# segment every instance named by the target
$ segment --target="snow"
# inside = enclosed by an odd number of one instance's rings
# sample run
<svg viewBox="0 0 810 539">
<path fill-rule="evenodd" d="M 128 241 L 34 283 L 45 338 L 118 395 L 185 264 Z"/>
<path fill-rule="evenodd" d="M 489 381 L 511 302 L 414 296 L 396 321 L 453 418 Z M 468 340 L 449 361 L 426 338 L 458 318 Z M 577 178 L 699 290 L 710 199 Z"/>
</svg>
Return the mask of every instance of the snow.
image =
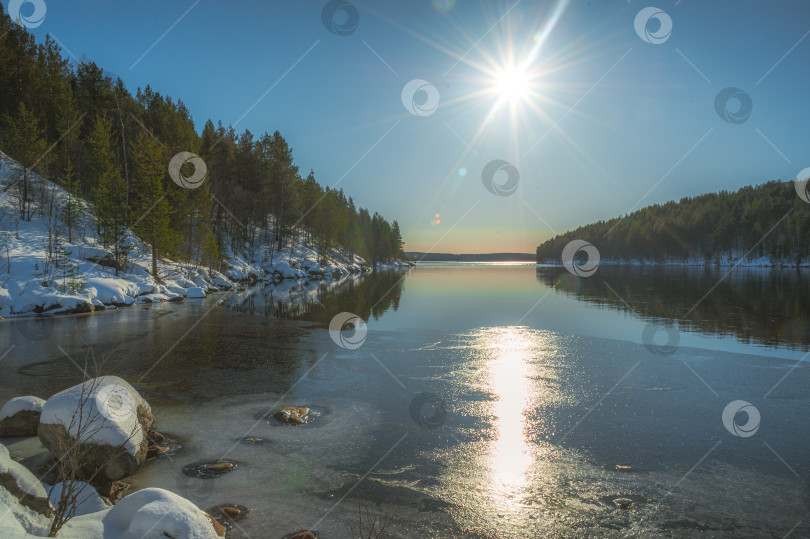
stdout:
<svg viewBox="0 0 810 539">
<path fill-rule="evenodd" d="M 274 269 L 276 274 L 280 275 L 283 278 L 301 278 L 307 276 L 303 271 L 292 268 L 287 262 L 282 262 L 275 265 Z"/>
<path fill-rule="evenodd" d="M 171 537 L 206 538 L 216 539 L 218 537 L 208 517 L 191 502 L 171 492 L 157 488 L 147 488 L 127 496 L 107 512 L 102 521 L 105 537 L 118 537 L 124 539 L 163 539 L 167 536 Z"/>
<path fill-rule="evenodd" d="M 168 537 L 204 539 L 218 539 L 213 526 L 207 515 L 191 502 L 167 490 L 156 488 L 147 488 L 126 496 L 116 506 L 108 506 L 91 486 L 77 481 L 77 487 L 84 487 L 80 494 L 75 516 L 66 523 L 56 537 L 67 539 L 162 539 Z M 48 537 L 50 519 L 20 504 L 18 499 L 0 486 L 0 536 L 4 539 L 27 539 L 33 537 Z M 34 496 L 47 498 L 48 494 L 44 485 L 26 468 L 12 460 L 6 447 L 0 443 L 0 473 L 11 473 L 24 491 Z M 62 486 L 58 483 L 51 490 L 50 497 L 52 505 L 58 501 Z"/>
<path fill-rule="evenodd" d="M 114 270 L 96 262 L 112 258 L 112 252 L 102 245 L 96 235 L 98 228 L 91 204 L 84 202 L 85 214 L 82 225 L 73 231 L 72 244 L 63 239 L 67 262 L 76 267 L 83 281 L 71 289 L 66 281 L 52 276 L 48 287 L 43 285 L 42 271 L 47 253 L 48 226 L 46 217 L 32 211 L 31 221 L 21 220 L 13 198 L 13 189 L 7 189 L 20 167 L 17 163 L 0 151 L 0 245 L 4 250 L 0 263 L 0 318 L 24 316 L 46 311 L 50 314 L 91 311 L 102 306 L 109 307 L 168 300 L 177 297 L 201 298 L 211 291 L 233 289 L 237 281 L 263 281 L 324 279 L 339 278 L 350 273 L 362 273 L 372 269 L 368 263 L 358 256 L 332 249 L 324 264 L 313 247 L 300 244 L 274 250 L 275 239 L 270 235 L 257 245 L 237 253 L 228 243 L 222 248 L 226 254 L 222 272 L 201 267 L 194 264 L 163 259 L 158 260 L 159 283 L 151 274 L 151 249 L 130 231 L 126 231 L 124 243 L 131 249 L 126 267 L 116 276 Z M 32 183 L 41 183 L 59 202 L 67 198 L 64 190 L 34 173 L 30 173 Z M 409 263 L 395 262 L 377 268 L 400 267 Z"/>
<path fill-rule="evenodd" d="M 18 499 L 8 491 L 0 486 L 0 537 L 7 538 L 27 537 L 31 534 L 38 536 L 47 536 L 50 522 L 48 518 L 20 504 Z M 37 497 L 48 498 L 44 487 L 34 475 L 27 469 L 11 459 L 8 450 L 4 445 L 0 444 L 0 474 L 11 474 L 15 479 L 19 487 L 27 494 Z"/>
<path fill-rule="evenodd" d="M 0 410 L 0 421 L 13 416 L 21 411 L 28 411 L 41 412 L 45 402 L 46 401 L 40 398 L 32 396 L 25 396 L 21 397 L 15 397 L 6 402 Z"/>
<path fill-rule="evenodd" d="M 72 486 L 72 491 L 76 497 L 76 507 L 74 516 L 80 516 L 99 512 L 110 508 L 107 504 L 90 484 L 80 481 L 75 481 Z M 53 506 L 57 508 L 63 488 L 63 483 L 59 482 L 54 485 L 50 489 L 50 501 Z"/>
<path fill-rule="evenodd" d="M 7 492 L 0 487 L 0 537 L 11 539 L 24 539 L 32 536 L 28 534 L 17 519 L 16 514 L 25 509 L 16 502 L 16 498 L 14 498 Z"/>
<path fill-rule="evenodd" d="M 129 305 L 135 302 L 132 296 L 137 296 L 140 291 L 140 287 L 135 284 L 120 279 L 100 277 L 86 279 L 87 286 L 86 290 L 91 294 L 94 299 L 98 299 L 104 304 L 122 304 Z"/>
<path fill-rule="evenodd" d="M 151 411 L 148 404 L 133 387 L 121 378 L 114 376 L 102 376 L 74 386 L 52 396 L 45 402 L 40 419 L 40 424 L 61 424 L 66 427 L 72 436 L 78 436 L 78 421 L 73 421 L 84 390 L 86 402 L 82 411 L 83 441 L 104 445 L 116 446 L 124 445 L 131 455 L 135 455 L 145 435 L 137 418 L 137 407 L 142 406 Z"/>
<path fill-rule="evenodd" d="M 186 292 L 186 298 L 205 298 L 206 294 L 202 287 L 190 287 Z"/>
<path fill-rule="evenodd" d="M 0 474 L 4 474 L 8 473 L 15 477 L 18 485 L 22 490 L 32 496 L 39 497 L 48 497 L 44 488 L 37 478 L 25 467 L 11 459 L 8 449 L 4 445 L 0 444 Z"/>
</svg>

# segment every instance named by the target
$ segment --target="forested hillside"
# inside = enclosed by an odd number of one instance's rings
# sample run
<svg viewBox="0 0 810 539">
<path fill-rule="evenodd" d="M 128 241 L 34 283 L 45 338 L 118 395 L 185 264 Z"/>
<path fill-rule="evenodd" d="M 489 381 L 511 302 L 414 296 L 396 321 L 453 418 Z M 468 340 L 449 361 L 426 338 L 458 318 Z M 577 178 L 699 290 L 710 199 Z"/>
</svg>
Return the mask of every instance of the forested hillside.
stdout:
<svg viewBox="0 0 810 539">
<path fill-rule="evenodd" d="M 598 248 L 604 260 L 642 260 L 662 262 L 696 261 L 719 262 L 737 259 L 747 254 L 746 259 L 751 262 L 766 259 L 773 263 L 798 264 L 807 262 L 809 253 L 810 206 L 797 196 L 793 182 L 772 181 L 762 185 L 744 187 L 737 191 L 707 194 L 647 207 L 623 217 L 595 223 L 558 235 L 538 246 L 536 253 L 537 261 L 560 260 L 563 248 L 573 239 L 587 240 Z"/>
<path fill-rule="evenodd" d="M 320 186 L 313 171 L 303 175 L 294 163 L 292 150 L 279 131 L 257 135 L 208 120 L 199 134 L 184 102 L 162 95 L 148 86 L 132 95 L 120 80 L 90 61 L 71 64 L 51 37 L 40 44 L 22 27 L 0 11 L 0 149 L 22 165 L 20 177 L 2 188 L 15 199 L 19 220 L 30 220 L 33 215 L 43 216 L 52 214 L 42 190 L 30 181 L 28 169 L 56 182 L 70 194 L 70 200 L 56 212 L 64 226 L 59 227 L 68 241 L 82 218 L 82 204 L 72 202 L 74 197 L 92 202 L 98 222 L 98 236 L 114 255 L 117 268 L 126 260 L 125 230 L 130 229 L 151 246 L 154 272 L 158 258 L 165 256 L 219 269 L 228 253 L 243 253 L 250 258 L 260 246 L 272 257 L 273 251 L 306 243 L 324 257 L 335 247 L 350 255 L 358 254 L 372 264 L 402 258 L 402 240 L 398 225 L 355 205 L 342 191 Z M 176 186 L 168 172 L 170 160 L 182 151 L 201 156 L 209 176 L 194 189 Z M 202 168 L 185 164 L 182 173 L 190 177 Z"/>
</svg>

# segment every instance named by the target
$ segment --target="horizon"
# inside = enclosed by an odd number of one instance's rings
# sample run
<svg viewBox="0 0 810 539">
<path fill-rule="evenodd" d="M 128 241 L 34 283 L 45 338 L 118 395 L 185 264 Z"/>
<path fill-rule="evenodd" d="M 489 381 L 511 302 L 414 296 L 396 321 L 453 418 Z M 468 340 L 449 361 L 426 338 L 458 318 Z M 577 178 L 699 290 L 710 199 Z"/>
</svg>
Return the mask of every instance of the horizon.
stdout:
<svg viewBox="0 0 810 539">
<path fill-rule="evenodd" d="M 529 252 L 557 233 L 657 203 L 781 179 L 787 182 L 808 165 L 800 160 L 807 142 L 799 119 L 810 113 L 810 105 L 800 92 L 808 76 L 802 68 L 810 52 L 801 15 L 810 9 L 799 1 L 756 10 L 736 2 L 668 5 L 637 26 L 641 5 L 583 6 L 568 1 L 463 4 L 445 0 L 417 5 L 353 6 L 359 17 L 354 27 L 341 30 L 345 13 L 334 12 L 331 30 L 324 22 L 326 5 L 245 5 L 240 25 L 219 25 L 232 8 L 198 2 L 170 9 L 164 4 L 114 5 L 88 0 L 80 7 L 49 3 L 46 18 L 32 31 L 40 41 L 50 32 L 68 58 L 93 60 L 106 72 L 121 77 L 131 92 L 146 86 L 187 104 L 199 133 L 207 118 L 257 134 L 278 129 L 289 142 L 302 172 L 313 169 L 320 184 L 342 188 L 359 204 L 400 223 L 407 251 L 478 252 Z M 660 36 L 659 16 L 672 24 Z M 737 31 L 741 25 L 754 29 L 745 35 Z M 725 88 L 741 88 L 724 97 Z"/>
</svg>

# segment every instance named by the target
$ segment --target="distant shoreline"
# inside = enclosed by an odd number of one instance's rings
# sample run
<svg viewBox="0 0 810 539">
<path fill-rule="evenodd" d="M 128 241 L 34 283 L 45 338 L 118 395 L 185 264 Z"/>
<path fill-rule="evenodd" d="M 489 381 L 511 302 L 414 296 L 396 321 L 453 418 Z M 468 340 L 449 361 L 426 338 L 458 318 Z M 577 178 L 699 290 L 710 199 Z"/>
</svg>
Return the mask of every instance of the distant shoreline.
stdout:
<svg viewBox="0 0 810 539">
<path fill-rule="evenodd" d="M 740 262 L 739 260 L 731 259 L 707 261 L 702 259 L 698 260 L 691 259 L 676 261 L 623 260 L 619 260 L 601 259 L 598 265 L 612 266 L 655 267 L 722 267 L 726 268 L 735 267 L 755 268 L 806 269 L 810 268 L 810 261 L 804 261 L 800 263 L 780 261 L 776 262 L 765 259 L 758 259 Z M 558 260 L 547 260 L 543 262 L 536 262 L 537 266 L 559 267 L 563 269 L 564 265 Z"/>
<path fill-rule="evenodd" d="M 536 263 L 536 256 L 534 253 L 489 253 L 467 254 L 437 253 L 410 252 L 405 253 L 409 261 L 416 262 L 529 262 Z"/>
</svg>

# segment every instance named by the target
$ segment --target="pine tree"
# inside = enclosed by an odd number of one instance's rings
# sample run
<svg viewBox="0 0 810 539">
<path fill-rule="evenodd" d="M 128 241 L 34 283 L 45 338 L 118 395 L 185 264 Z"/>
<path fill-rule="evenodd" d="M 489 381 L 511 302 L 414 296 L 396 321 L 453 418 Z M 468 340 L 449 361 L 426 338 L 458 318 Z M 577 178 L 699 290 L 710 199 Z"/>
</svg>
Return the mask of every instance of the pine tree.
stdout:
<svg viewBox="0 0 810 539">
<path fill-rule="evenodd" d="M 112 144 L 112 124 L 110 119 L 105 116 L 98 116 L 94 124 L 88 140 L 92 162 L 91 166 L 92 176 L 96 183 L 93 192 L 93 196 L 97 218 L 102 233 L 101 237 L 104 245 L 113 247 L 115 266 L 116 276 L 122 267 L 122 262 L 126 255 L 126 250 L 123 243 L 126 229 L 124 219 L 126 212 L 125 202 L 126 184 L 121 174 Z"/>
<path fill-rule="evenodd" d="M 20 103 L 16 115 L 4 117 L 5 136 L 3 138 L 3 142 L 8 152 L 20 165 L 21 169 L 14 184 L 20 218 L 30 221 L 31 215 L 32 193 L 31 168 L 42 164 L 45 160 L 46 142 L 43 138 L 43 134 L 36 117 L 24 104 Z"/>
<path fill-rule="evenodd" d="M 154 278 L 160 281 L 157 264 L 158 254 L 164 250 L 169 237 L 169 208 L 164 187 L 164 181 L 167 171 L 167 160 L 162 148 L 149 134 L 141 131 L 135 139 L 132 146 L 133 173 L 132 178 L 132 215 L 136 220 L 133 224 L 135 233 L 151 246 L 152 272 Z"/>
<path fill-rule="evenodd" d="M 66 173 L 63 185 L 65 192 L 65 199 L 60 209 L 59 216 L 66 229 L 68 242 L 73 243 L 73 231 L 82 225 L 84 213 L 84 205 L 77 195 L 79 184 L 73 171 L 72 163 L 68 160 Z"/>
</svg>

